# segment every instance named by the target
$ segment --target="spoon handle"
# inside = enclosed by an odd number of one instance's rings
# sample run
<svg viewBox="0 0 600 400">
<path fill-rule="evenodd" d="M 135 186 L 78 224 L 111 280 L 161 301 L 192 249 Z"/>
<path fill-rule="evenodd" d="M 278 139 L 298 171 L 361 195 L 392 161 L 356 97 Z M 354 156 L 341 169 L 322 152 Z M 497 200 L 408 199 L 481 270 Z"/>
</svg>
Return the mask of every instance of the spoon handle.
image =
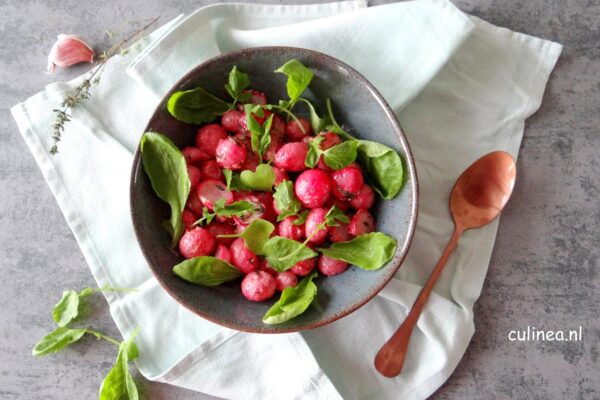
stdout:
<svg viewBox="0 0 600 400">
<path fill-rule="evenodd" d="M 459 239 L 464 231 L 462 226 L 456 225 L 451 237 L 439 260 L 405 320 L 393 335 L 382 347 L 377 354 L 374 361 L 375 367 L 381 374 L 387 377 L 396 377 L 401 371 L 403 366 L 412 332 L 417 322 L 423 308 L 435 285 L 449 257 L 457 245 Z"/>
</svg>

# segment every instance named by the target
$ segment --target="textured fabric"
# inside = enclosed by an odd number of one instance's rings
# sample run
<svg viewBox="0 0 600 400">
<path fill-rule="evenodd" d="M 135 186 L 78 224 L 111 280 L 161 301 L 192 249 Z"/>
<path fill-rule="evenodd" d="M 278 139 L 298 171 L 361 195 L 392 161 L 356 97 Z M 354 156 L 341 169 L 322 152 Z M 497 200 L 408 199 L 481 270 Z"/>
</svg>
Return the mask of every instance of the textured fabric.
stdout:
<svg viewBox="0 0 600 400">
<path fill-rule="evenodd" d="M 49 156 L 51 113 L 67 91 L 81 80 L 56 84 L 11 109 L 20 131 L 31 150 L 59 204 L 99 285 L 140 287 L 137 293 L 106 293 L 114 320 L 125 337 L 138 325 L 139 367 L 144 376 L 224 398 L 237 399 L 419 399 L 426 398 L 448 378 L 464 353 L 474 331 L 472 307 L 481 292 L 494 241 L 498 221 L 464 235 L 425 308 L 414 333 L 403 373 L 396 379 L 382 378 L 372 367 L 373 356 L 402 321 L 446 244 L 453 226 L 446 205 L 452 184 L 465 167 L 487 151 L 504 149 L 516 157 L 526 118 L 539 107 L 547 79 L 560 53 L 561 45 L 502 29 L 462 13 L 444 0 L 426 0 L 367 8 L 363 1 L 297 6 L 232 4 L 209 6 L 186 17 L 181 16 L 152 34 L 141 54 L 111 58 L 93 98 L 77 107 L 67 128 L 57 156 Z M 349 316 L 327 326 L 299 334 L 269 336 L 240 333 L 206 322 L 175 303 L 156 283 L 136 243 L 129 216 L 128 185 L 132 155 L 144 127 L 160 98 L 180 76 L 203 60 L 236 48 L 263 45 L 289 45 L 316 49 L 343 60 L 364 74 L 381 92 L 399 116 L 415 156 L 420 189 L 419 218 L 412 247 L 396 278 L 372 301 Z"/>
</svg>

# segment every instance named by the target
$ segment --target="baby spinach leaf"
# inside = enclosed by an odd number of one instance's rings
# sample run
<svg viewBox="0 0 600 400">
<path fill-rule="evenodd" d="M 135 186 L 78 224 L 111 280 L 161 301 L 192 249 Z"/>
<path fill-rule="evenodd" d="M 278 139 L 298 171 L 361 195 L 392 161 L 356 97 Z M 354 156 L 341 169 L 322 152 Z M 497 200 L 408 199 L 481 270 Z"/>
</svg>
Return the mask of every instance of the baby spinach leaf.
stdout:
<svg viewBox="0 0 600 400">
<path fill-rule="evenodd" d="M 349 218 L 337 206 L 333 205 L 325 215 L 324 222 L 325 226 L 336 226 L 340 225 L 335 221 L 339 221 L 346 224 L 350 222 Z"/>
<path fill-rule="evenodd" d="M 308 210 L 304 210 L 298 214 L 298 218 L 291 223 L 294 225 L 301 225 L 305 223 L 309 212 Z"/>
<path fill-rule="evenodd" d="M 247 247 L 256 255 L 264 255 L 263 249 L 271 234 L 275 228 L 273 224 L 266 220 L 260 218 L 255 220 L 249 225 L 246 228 L 243 232 L 236 234 L 224 235 L 220 235 L 217 237 L 230 238 L 237 238 L 242 237 L 244 240 Z"/>
<path fill-rule="evenodd" d="M 255 210 L 256 205 L 246 200 L 239 201 L 226 205 L 224 198 L 216 202 L 214 206 L 214 212 L 212 213 L 204 206 L 202 217 L 193 223 L 192 226 L 198 226 L 210 224 L 216 216 L 228 217 L 238 216 L 242 216 Z"/>
<path fill-rule="evenodd" d="M 120 343 L 117 358 L 113 367 L 103 381 L 100 389 L 99 400 L 139 400 L 138 390 L 129 370 L 129 361 L 132 361 L 138 357 L 138 349 L 133 340 L 137 332 L 133 332 L 135 333 L 127 340 Z"/>
<path fill-rule="evenodd" d="M 242 216 L 251 211 L 255 211 L 255 204 L 249 201 L 245 200 L 240 200 L 227 205 L 216 203 L 215 206 L 215 214 L 218 216 L 227 217 L 227 218 L 235 216 Z"/>
<path fill-rule="evenodd" d="M 391 148 L 380 143 L 369 141 L 359 140 L 356 152 L 356 158 L 363 168 L 364 168 L 368 178 L 374 189 L 383 199 L 392 199 L 398 194 L 404 181 L 403 176 L 403 167 L 402 160 L 399 154 Z M 333 124 L 326 128 L 332 131 L 348 141 L 357 140 L 341 128 L 333 115 L 332 106 L 329 98 L 326 102 L 329 118 Z"/>
<path fill-rule="evenodd" d="M 294 191 L 294 186 L 292 182 L 287 179 L 276 186 L 274 196 L 273 194 L 276 208 L 280 211 L 280 215 L 278 216 L 277 221 L 280 221 L 289 216 L 296 215 L 302 208 L 300 201 L 296 197 Z"/>
<path fill-rule="evenodd" d="M 280 272 L 286 271 L 299 262 L 316 256 L 318 254 L 304 244 L 290 239 L 279 236 L 274 236 L 265 243 L 263 250 L 265 256 L 271 267 Z"/>
<path fill-rule="evenodd" d="M 230 104 L 218 98 L 200 87 L 194 89 L 185 91 L 178 91 L 172 94 L 169 99 L 167 105 L 167 109 L 172 116 L 178 120 L 188 123 L 201 124 L 211 122 L 218 116 L 220 116 L 231 108 Z"/>
<path fill-rule="evenodd" d="M 242 100 L 241 98 L 243 90 L 249 86 L 250 82 L 248 75 L 238 70 L 236 65 L 234 66 L 229 74 L 228 82 L 225 86 L 225 88 L 234 101 L 234 105 L 238 100 Z"/>
<path fill-rule="evenodd" d="M 316 136 L 308 142 L 308 150 L 307 155 L 305 159 L 305 165 L 310 168 L 314 168 L 317 164 L 320 157 L 323 153 L 323 150 L 321 150 L 320 145 L 325 139 L 323 136 Z"/>
<path fill-rule="evenodd" d="M 303 313 L 310 305 L 316 296 L 317 288 L 313 281 L 312 281 L 317 274 L 313 272 L 312 274 L 304 278 L 294 287 L 288 287 L 284 289 L 279 299 L 267 312 L 262 318 L 263 323 L 271 325 L 285 322 Z"/>
<path fill-rule="evenodd" d="M 105 286 L 100 288 L 90 288 L 92 287 L 85 288 L 78 293 L 72 290 L 64 291 L 60 300 L 54 307 L 52 314 L 54 320 L 58 326 L 63 327 L 80 315 L 82 307 L 82 304 L 86 297 L 95 292 L 108 291 L 136 291 L 136 289 L 128 288 L 118 288 Z"/>
<path fill-rule="evenodd" d="M 342 260 L 366 270 L 375 270 L 381 268 L 391 260 L 395 253 L 396 249 L 396 239 L 379 232 L 375 232 L 361 235 L 347 242 L 338 242 L 331 245 L 330 248 L 317 248 L 321 253 L 331 258 Z"/>
<path fill-rule="evenodd" d="M 260 164 L 254 172 L 247 170 L 242 171 L 240 175 L 240 184 L 244 189 L 264 191 L 271 191 L 275 180 L 275 173 L 273 169 L 270 165 L 266 164 Z"/>
<path fill-rule="evenodd" d="M 402 187 L 403 181 L 403 165 L 399 154 L 394 150 L 382 144 L 376 142 L 360 140 L 358 145 L 357 158 L 360 164 L 364 169 L 373 188 L 383 199 L 392 199 L 397 195 Z"/>
<path fill-rule="evenodd" d="M 204 286 L 216 286 L 235 279 L 243 274 L 230 264 L 220 259 L 209 256 L 201 256 L 185 260 L 174 266 L 173 271 L 176 275 L 189 282 Z"/>
<path fill-rule="evenodd" d="M 79 340 L 86 333 L 86 329 L 73 329 L 65 327 L 59 327 L 54 331 L 40 339 L 32 351 L 32 355 L 37 356 L 41 356 L 60 351 L 69 345 Z"/>
<path fill-rule="evenodd" d="M 55 306 L 52 313 L 54 321 L 56 322 L 59 327 L 63 327 L 67 325 L 70 321 L 76 318 L 78 314 L 79 304 L 79 300 L 80 298 L 77 292 L 70 290 L 68 291 L 64 291 L 61 299 Z"/>
<path fill-rule="evenodd" d="M 246 114 L 246 123 L 251 135 L 251 142 L 252 150 L 258 154 L 261 159 L 271 143 L 270 131 L 274 115 L 272 114 L 264 121 L 262 125 L 254 118 L 254 114 L 260 117 L 264 117 L 264 110 L 262 105 L 256 105 L 248 104 L 244 107 Z"/>
<path fill-rule="evenodd" d="M 172 236 L 172 248 L 176 245 L 183 231 L 182 213 L 186 203 L 190 189 L 190 184 L 185 159 L 181 152 L 170 139 L 160 133 L 152 132 L 147 132 L 142 136 L 141 143 L 142 160 L 144 169 L 149 177 L 153 188 L 158 197 L 169 204 L 171 208 L 170 220 L 166 221 L 165 225 Z"/>
<path fill-rule="evenodd" d="M 290 99 L 289 103 L 286 105 L 291 108 L 306 89 L 310 83 L 314 75 L 312 71 L 297 60 L 293 59 L 287 62 L 275 71 L 287 75 L 288 79 L 286 85 L 288 95 Z"/>
<path fill-rule="evenodd" d="M 339 144 L 332 147 L 324 151 L 323 155 L 325 163 L 332 169 L 337 170 L 341 169 L 347 166 L 353 162 L 357 158 L 357 153 L 358 141 L 350 140 Z"/>
</svg>

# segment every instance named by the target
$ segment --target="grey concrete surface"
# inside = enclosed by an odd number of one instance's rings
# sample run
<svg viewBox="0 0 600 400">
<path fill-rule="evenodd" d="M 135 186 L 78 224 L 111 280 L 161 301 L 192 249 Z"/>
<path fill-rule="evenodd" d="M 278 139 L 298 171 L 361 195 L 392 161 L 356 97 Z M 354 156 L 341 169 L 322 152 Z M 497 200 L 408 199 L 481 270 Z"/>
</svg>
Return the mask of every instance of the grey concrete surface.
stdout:
<svg viewBox="0 0 600 400">
<path fill-rule="evenodd" d="M 449 381 L 432 397 L 439 399 L 600 399 L 600 322 L 598 317 L 600 285 L 598 269 L 600 253 L 600 133 L 600 2 L 589 0 L 455 0 L 461 9 L 498 25 L 563 43 L 566 47 L 549 84 L 541 109 L 528 121 L 518 163 L 518 178 L 514 197 L 503 216 L 486 284 L 476 307 L 476 332 L 468 351 Z M 99 48 L 107 44 L 103 31 L 118 28 L 123 22 L 160 15 L 163 22 L 180 13 L 191 11 L 208 2 L 195 0 L 63 1 L 35 0 L 0 0 L 0 227 L 0 399 L 95 399 L 101 381 L 112 363 L 115 352 L 112 346 L 89 339 L 58 355 L 40 359 L 31 357 L 32 344 L 52 327 L 51 308 L 64 289 L 90 286 L 95 283 L 72 235 L 10 115 L 9 108 L 55 80 L 66 80 L 83 72 L 85 67 L 61 71 L 51 77 L 43 74 L 45 55 L 59 32 L 77 32 Z M 583 327 L 582 342 L 510 342 L 507 332 L 528 327 L 565 330 Z M 210 397 L 185 390 L 137 378 L 147 399 L 206 399 Z M 118 335 L 102 298 L 93 313 L 96 328 Z"/>
</svg>

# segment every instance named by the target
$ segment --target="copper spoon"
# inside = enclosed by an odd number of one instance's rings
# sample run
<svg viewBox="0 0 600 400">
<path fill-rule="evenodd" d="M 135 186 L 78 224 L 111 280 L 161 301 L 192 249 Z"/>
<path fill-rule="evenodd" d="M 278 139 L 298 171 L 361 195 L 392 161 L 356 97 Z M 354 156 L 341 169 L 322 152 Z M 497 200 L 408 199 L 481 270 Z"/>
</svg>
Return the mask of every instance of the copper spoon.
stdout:
<svg viewBox="0 0 600 400">
<path fill-rule="evenodd" d="M 407 317 L 391 338 L 385 343 L 376 356 L 374 361 L 375 367 L 381 374 L 387 377 L 395 377 L 401 372 L 408 348 L 411 335 L 423 308 L 437 281 L 450 255 L 455 248 L 460 237 L 465 230 L 482 227 L 497 217 L 509 199 L 515 182 L 516 168 L 514 160 L 508 153 L 501 151 L 496 151 L 487 154 L 476 161 L 462 173 L 454 185 L 450 198 L 449 204 L 455 227 L 451 237 L 439 260 Z"/>
</svg>

